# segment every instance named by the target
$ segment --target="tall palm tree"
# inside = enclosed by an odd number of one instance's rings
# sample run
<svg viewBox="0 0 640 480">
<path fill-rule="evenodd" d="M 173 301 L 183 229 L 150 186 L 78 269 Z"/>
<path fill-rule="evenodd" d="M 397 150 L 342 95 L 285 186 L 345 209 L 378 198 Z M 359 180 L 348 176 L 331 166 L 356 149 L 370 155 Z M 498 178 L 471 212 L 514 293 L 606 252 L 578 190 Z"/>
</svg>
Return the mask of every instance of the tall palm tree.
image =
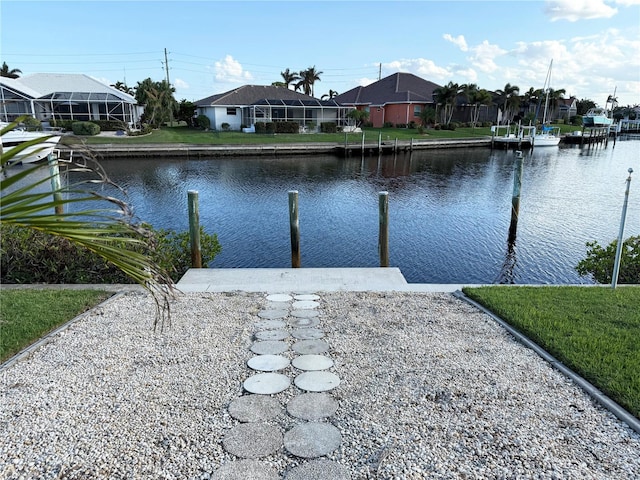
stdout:
<svg viewBox="0 0 640 480">
<path fill-rule="evenodd" d="M 443 123 L 449 124 L 451 121 L 455 107 L 457 97 L 461 91 L 461 87 L 456 83 L 450 82 L 446 85 L 435 89 L 434 92 L 437 105 L 442 107 L 441 114 Z"/>
<path fill-rule="evenodd" d="M 322 95 L 321 100 L 328 99 L 332 99 L 338 95 L 338 92 L 331 89 L 330 89 L 328 94 L 326 94 Z"/>
<path fill-rule="evenodd" d="M 124 201 L 95 192 L 94 184 L 99 183 L 110 183 L 96 162 L 94 169 L 87 165 L 69 164 L 70 171 L 92 172 L 98 177 L 64 186 L 50 192 L 43 192 L 41 186 L 50 184 L 54 173 L 38 173 L 51 167 L 47 164 L 37 164 L 14 171 L 11 159 L 27 148 L 38 145 L 49 137 L 42 137 L 22 144 L 0 155 L 0 187 L 1 195 L 0 224 L 32 229 L 66 239 L 93 252 L 118 268 L 150 292 L 156 303 L 156 324 L 169 319 L 169 303 L 174 287 L 169 274 L 162 270 L 145 252 L 153 250 L 153 237 L 149 229 L 131 222 L 130 209 Z M 75 212 L 55 213 L 57 207 L 67 206 L 79 202 L 87 202 L 97 207 Z M 22 117 L 0 130 L 0 136 L 15 128 L 26 117 Z M 85 163 L 92 160 L 85 158 Z"/>
<path fill-rule="evenodd" d="M 560 102 L 564 97 L 566 90 L 564 89 L 559 89 L 555 90 L 550 88 L 549 91 L 549 101 L 547 119 L 552 120 L 556 118 L 556 112 L 558 109 Z"/>
<path fill-rule="evenodd" d="M 473 105 L 472 110 L 472 116 L 471 120 L 473 129 L 479 121 L 480 111 L 481 106 L 488 106 L 492 105 L 493 101 L 491 93 L 484 89 L 478 89 L 471 94 L 470 103 Z"/>
<path fill-rule="evenodd" d="M 130 95 L 134 96 L 135 92 L 133 88 L 129 87 L 124 83 L 118 80 L 115 84 L 111 84 L 110 86 L 118 90 Z"/>
<path fill-rule="evenodd" d="M 281 72 L 281 75 L 283 79 L 283 83 L 286 88 L 288 89 L 291 84 L 298 81 L 300 78 L 299 74 L 295 72 L 291 72 L 289 68 L 288 67 L 285 71 Z"/>
<path fill-rule="evenodd" d="M 320 81 L 320 75 L 324 72 L 320 71 L 316 71 L 315 66 L 299 72 L 300 77 L 300 81 L 296 84 L 295 89 L 302 88 L 304 94 L 307 95 L 314 96 L 314 85 L 316 81 Z"/>
<path fill-rule="evenodd" d="M 0 76 L 14 79 L 19 77 L 22 72 L 18 69 L 9 69 L 9 68 L 6 62 L 3 62 L 2 66 L 0 70 Z"/>
<path fill-rule="evenodd" d="M 513 113 L 517 108 L 519 104 L 519 87 L 511 84 L 507 83 L 503 90 L 497 90 L 496 93 L 498 96 L 499 104 L 502 105 L 503 111 L 503 118 L 507 123 L 512 117 Z"/>
</svg>

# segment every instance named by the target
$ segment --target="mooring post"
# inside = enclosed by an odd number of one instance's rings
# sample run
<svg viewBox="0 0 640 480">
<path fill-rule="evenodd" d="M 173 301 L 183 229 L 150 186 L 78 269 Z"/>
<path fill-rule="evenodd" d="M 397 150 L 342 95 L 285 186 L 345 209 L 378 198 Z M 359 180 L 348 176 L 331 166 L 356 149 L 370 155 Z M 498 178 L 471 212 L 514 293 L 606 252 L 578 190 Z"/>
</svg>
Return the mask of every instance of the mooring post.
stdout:
<svg viewBox="0 0 640 480">
<path fill-rule="evenodd" d="M 615 289 L 617 284 L 622 250 L 624 241 L 624 231 L 626 215 L 631 179 L 631 175 L 634 169 L 630 168 L 628 170 L 629 175 L 626 181 L 625 199 L 623 205 L 620 227 L 615 255 L 614 266 L 612 277 L 612 288 Z"/>
<path fill-rule="evenodd" d="M 519 212 L 522 178 L 523 162 L 523 155 L 522 151 L 516 151 L 516 160 L 514 164 L 514 178 L 512 198 L 512 202 L 511 217 L 509 231 L 509 243 L 515 242 Z"/>
<path fill-rule="evenodd" d="M 394 146 L 394 152 L 397 152 L 398 150 L 398 139 L 396 136 Z"/>
<path fill-rule="evenodd" d="M 62 203 L 61 183 L 58 159 L 53 153 L 50 153 L 47 158 L 49 169 L 52 192 L 55 204 L 54 210 L 56 215 L 60 215 L 64 214 L 64 207 Z"/>
<path fill-rule="evenodd" d="M 413 136 L 410 140 L 410 151 L 413 151 Z"/>
<path fill-rule="evenodd" d="M 298 198 L 298 191 L 293 190 L 288 192 L 289 204 L 290 227 L 291 247 L 291 260 L 292 268 L 300 268 L 301 264 L 300 251 L 300 236 L 299 221 Z"/>
<path fill-rule="evenodd" d="M 191 264 L 192 268 L 202 268 L 200 233 L 199 215 L 198 196 L 198 191 L 192 190 L 188 190 L 188 205 L 189 227 L 191 254 Z"/>
<path fill-rule="evenodd" d="M 388 223 L 389 219 L 388 202 L 388 191 L 379 192 L 379 247 L 380 267 L 389 267 L 389 240 Z"/>
<path fill-rule="evenodd" d="M 382 134 L 383 133 L 379 132 L 378 145 L 378 151 L 381 152 L 381 147 L 382 141 L 381 136 L 382 138 Z"/>
<path fill-rule="evenodd" d="M 362 134 L 362 138 L 361 143 L 362 154 L 364 154 L 365 148 L 365 133 L 363 130 Z"/>
<path fill-rule="evenodd" d="M 345 139 L 344 143 L 345 147 L 345 152 L 347 151 L 347 147 L 348 143 L 347 136 L 348 135 L 346 131 L 345 132 Z"/>
</svg>

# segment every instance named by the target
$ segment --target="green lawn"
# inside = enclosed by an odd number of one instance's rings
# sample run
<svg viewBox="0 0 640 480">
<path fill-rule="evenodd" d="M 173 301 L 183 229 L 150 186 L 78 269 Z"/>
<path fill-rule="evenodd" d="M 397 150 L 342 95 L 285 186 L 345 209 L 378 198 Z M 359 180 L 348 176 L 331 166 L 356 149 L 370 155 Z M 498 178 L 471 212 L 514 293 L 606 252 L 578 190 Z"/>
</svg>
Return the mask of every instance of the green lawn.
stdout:
<svg viewBox="0 0 640 480">
<path fill-rule="evenodd" d="M 570 368 L 593 384 L 640 419 L 640 287 L 620 287 L 614 290 L 608 287 L 497 287 L 465 288 L 464 293 L 493 312 L 539 345 Z"/>
<path fill-rule="evenodd" d="M 36 289 L 14 289 L 9 290 L 0 290 L 0 362 L 3 362 L 59 326 L 108 298 L 113 293 L 97 290 L 58 290 Z"/>
<path fill-rule="evenodd" d="M 262 144 L 285 143 L 320 143 L 343 144 L 345 140 L 345 133 L 326 134 L 322 133 L 314 134 L 249 134 L 235 131 L 223 132 L 204 131 L 181 126 L 179 127 L 165 127 L 153 131 L 150 135 L 134 137 L 81 137 L 88 145 L 109 143 L 118 144 L 151 144 L 174 143 L 197 144 Z M 365 143 L 377 143 L 380 135 L 383 141 L 395 141 L 396 137 L 400 141 L 420 140 L 446 138 L 463 138 L 491 136 L 490 128 L 459 128 L 454 131 L 427 129 L 422 135 L 415 129 L 388 128 L 382 129 L 364 128 Z M 362 133 L 347 133 L 346 138 L 349 143 L 360 143 L 362 139 Z M 64 142 L 74 141 L 73 137 L 67 137 Z"/>
</svg>

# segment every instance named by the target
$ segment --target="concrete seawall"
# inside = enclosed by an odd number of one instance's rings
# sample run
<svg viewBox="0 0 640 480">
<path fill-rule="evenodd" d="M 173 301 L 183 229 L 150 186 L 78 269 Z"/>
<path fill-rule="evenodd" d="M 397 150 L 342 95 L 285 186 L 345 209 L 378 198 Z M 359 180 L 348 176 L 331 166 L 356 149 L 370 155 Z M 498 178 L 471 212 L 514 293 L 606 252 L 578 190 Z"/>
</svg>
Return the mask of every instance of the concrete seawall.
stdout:
<svg viewBox="0 0 640 480">
<path fill-rule="evenodd" d="M 307 143 L 273 144 L 239 145 L 208 145 L 186 144 L 140 144 L 112 143 L 88 145 L 89 149 L 101 158 L 147 158 L 160 156 L 167 157 L 196 157 L 260 156 L 264 155 L 275 156 L 298 155 L 331 154 L 346 156 L 365 153 L 393 153 L 397 151 L 404 151 L 447 148 L 491 147 L 491 139 L 487 137 L 471 139 L 445 139 L 412 141 L 384 142 L 380 145 L 368 143 L 363 146 L 359 144 Z"/>
</svg>

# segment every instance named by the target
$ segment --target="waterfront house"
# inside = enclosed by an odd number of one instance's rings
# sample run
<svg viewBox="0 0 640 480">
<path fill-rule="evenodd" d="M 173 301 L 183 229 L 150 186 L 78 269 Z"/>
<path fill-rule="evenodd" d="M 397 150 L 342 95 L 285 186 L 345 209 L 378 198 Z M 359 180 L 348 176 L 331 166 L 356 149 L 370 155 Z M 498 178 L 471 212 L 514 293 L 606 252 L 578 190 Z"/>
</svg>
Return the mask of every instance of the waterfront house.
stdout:
<svg viewBox="0 0 640 480">
<path fill-rule="evenodd" d="M 411 123 L 421 124 L 420 115 L 423 109 L 430 107 L 435 109 L 434 91 L 440 86 L 412 74 L 399 72 L 391 75 L 369 85 L 356 87 L 333 98 L 335 101 L 344 106 L 369 112 L 369 120 L 373 127 L 379 128 L 387 124 L 391 124 L 395 126 L 405 126 Z"/>
<path fill-rule="evenodd" d="M 571 123 L 571 118 L 577 115 L 577 100 L 575 97 L 571 97 L 567 99 L 561 98 L 558 102 L 558 109 L 556 113 L 556 117 L 552 120 L 563 119 L 567 123 Z"/>
<path fill-rule="evenodd" d="M 63 74 L 39 73 L 16 78 L 0 77 L 0 121 L 11 121 L 22 115 L 30 115 L 42 121 L 57 120 L 76 120 L 80 121 L 99 120 L 121 121 L 129 125 L 138 123 L 143 110 L 134 97 L 116 89 L 84 74 Z"/>
<path fill-rule="evenodd" d="M 210 96 L 195 102 L 196 110 L 196 115 L 203 115 L 209 118 L 212 129 L 223 130 L 223 123 L 230 130 L 250 129 L 258 122 L 293 121 L 298 123 L 302 131 L 315 131 L 322 122 L 334 122 L 340 126 L 344 125 L 346 120 L 346 113 L 350 110 L 341 106 L 334 100 L 322 100 L 279 86 L 245 85 L 223 93 Z"/>
</svg>

